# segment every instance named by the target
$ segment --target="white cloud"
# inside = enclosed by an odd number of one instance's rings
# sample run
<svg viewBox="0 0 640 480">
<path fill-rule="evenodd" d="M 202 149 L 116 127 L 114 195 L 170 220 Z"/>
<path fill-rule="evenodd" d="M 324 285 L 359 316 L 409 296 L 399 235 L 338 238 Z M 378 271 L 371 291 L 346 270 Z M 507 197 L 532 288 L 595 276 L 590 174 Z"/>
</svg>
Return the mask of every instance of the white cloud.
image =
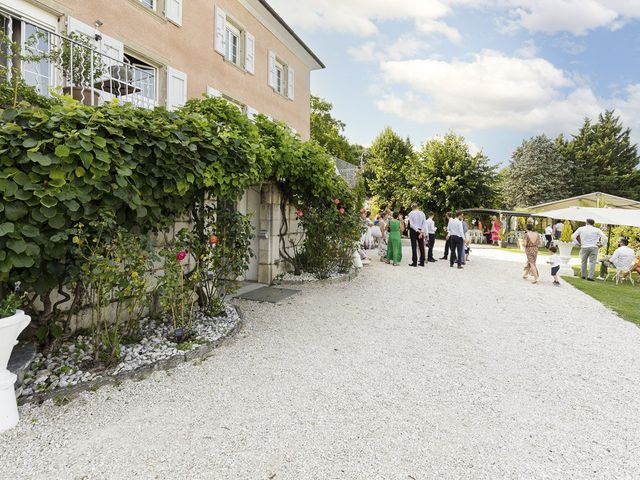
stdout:
<svg viewBox="0 0 640 480">
<path fill-rule="evenodd" d="M 523 58 L 535 58 L 538 54 L 538 49 L 533 38 L 525 42 L 516 52 L 517 55 Z"/>
<path fill-rule="evenodd" d="M 443 22 L 429 19 L 416 21 L 416 27 L 418 32 L 429 34 L 434 33 L 443 35 L 453 43 L 458 43 L 462 40 L 462 36 L 459 31 Z"/>
<path fill-rule="evenodd" d="M 444 17 L 449 11 L 448 0 L 311 0 L 295 2 L 288 0 L 271 0 L 271 4 L 289 22 L 293 25 L 310 30 L 331 30 L 365 36 L 373 35 L 378 32 L 377 22 L 400 20 L 437 19 Z"/>
<path fill-rule="evenodd" d="M 531 32 L 538 32 L 552 34 L 563 32 L 568 32 L 574 35 L 583 35 L 594 29 L 600 28 L 619 29 L 628 21 L 640 18 L 640 3 L 636 0 L 496 0 L 495 5 L 509 8 L 510 18 L 504 22 L 504 26 L 507 31 L 523 28 Z"/>
<path fill-rule="evenodd" d="M 399 36 L 392 44 L 385 46 L 380 42 L 368 41 L 356 47 L 349 48 L 347 51 L 351 57 L 358 61 L 368 62 L 373 61 L 400 60 L 410 58 L 430 49 L 430 45 L 423 39 L 413 34 L 408 34 Z"/>
<path fill-rule="evenodd" d="M 376 104 L 379 109 L 406 119 L 423 123 L 436 123 L 458 131 L 469 131 L 475 129 L 504 128 L 523 131 L 540 130 L 550 132 L 573 131 L 585 116 L 594 117 L 604 109 L 619 105 L 621 113 L 630 118 L 640 112 L 640 85 L 628 91 L 625 98 L 614 100 L 599 99 L 589 86 L 543 59 L 509 57 L 496 51 L 483 51 L 468 61 L 417 60 L 386 62 L 381 63 L 381 69 L 387 89 L 378 96 Z"/>
</svg>

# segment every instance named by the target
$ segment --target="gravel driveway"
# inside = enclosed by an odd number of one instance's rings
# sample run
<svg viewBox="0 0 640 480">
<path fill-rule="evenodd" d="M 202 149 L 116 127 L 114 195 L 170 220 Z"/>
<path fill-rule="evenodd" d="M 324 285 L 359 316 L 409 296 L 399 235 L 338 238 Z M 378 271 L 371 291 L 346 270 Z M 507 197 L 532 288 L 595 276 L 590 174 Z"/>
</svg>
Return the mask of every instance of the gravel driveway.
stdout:
<svg viewBox="0 0 640 480">
<path fill-rule="evenodd" d="M 442 261 L 422 269 L 408 268 L 406 247 L 404 266 L 392 267 L 373 261 L 353 283 L 302 287 L 303 292 L 280 305 L 241 303 L 248 321 L 242 333 L 207 361 L 156 374 L 143 381 L 102 388 L 62 406 L 21 407 L 22 421 L 16 430 L 0 435 L 0 476 L 4 479 L 297 479 L 582 479 L 640 479 L 640 330 L 568 285 L 553 288 L 544 266 L 544 283 L 534 286 L 520 279 L 521 264 L 497 259 L 495 251 L 475 250 L 473 259 L 464 270 L 451 269 Z"/>
</svg>

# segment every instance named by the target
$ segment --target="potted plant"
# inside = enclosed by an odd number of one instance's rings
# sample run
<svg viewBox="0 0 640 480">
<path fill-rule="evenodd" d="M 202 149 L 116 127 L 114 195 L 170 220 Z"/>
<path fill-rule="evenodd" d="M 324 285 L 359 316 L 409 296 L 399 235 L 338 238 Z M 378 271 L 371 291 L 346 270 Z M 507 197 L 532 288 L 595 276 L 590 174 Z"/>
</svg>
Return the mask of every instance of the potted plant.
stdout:
<svg viewBox="0 0 640 480">
<path fill-rule="evenodd" d="M 19 293 L 19 287 L 0 299 L 0 431 L 12 428 L 17 424 L 19 419 L 15 394 L 14 385 L 17 378 L 15 374 L 8 371 L 7 366 L 14 346 L 18 343 L 17 338 L 30 322 L 31 318 L 18 308 L 22 305 L 22 299 Z"/>
<path fill-rule="evenodd" d="M 561 274 L 569 275 L 573 275 L 573 271 L 570 266 L 569 263 L 574 245 L 572 238 L 573 230 L 571 222 L 565 219 L 561 236 L 557 243 L 560 253 L 560 258 L 562 263 L 560 271 Z"/>
<path fill-rule="evenodd" d="M 68 37 L 61 40 L 61 45 L 52 47 L 51 57 L 60 70 L 67 84 L 62 90 L 64 94 L 70 95 L 76 100 L 87 105 L 97 105 L 100 97 L 98 90 L 94 87 L 94 83 L 101 79 L 105 72 L 105 66 L 101 54 L 95 50 L 93 42 L 86 36 L 71 32 Z"/>
</svg>

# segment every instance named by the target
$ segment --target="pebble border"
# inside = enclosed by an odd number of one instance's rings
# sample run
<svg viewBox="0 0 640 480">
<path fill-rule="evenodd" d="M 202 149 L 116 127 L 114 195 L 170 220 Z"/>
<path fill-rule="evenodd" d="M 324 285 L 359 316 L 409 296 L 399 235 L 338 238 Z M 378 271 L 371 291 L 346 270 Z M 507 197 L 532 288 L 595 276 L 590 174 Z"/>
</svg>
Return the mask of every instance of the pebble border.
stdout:
<svg viewBox="0 0 640 480">
<path fill-rule="evenodd" d="M 109 375 L 76 385 L 56 389 L 50 392 L 36 393 L 29 398 L 21 396 L 18 400 L 18 405 L 35 404 L 41 404 L 50 399 L 58 399 L 67 402 L 78 396 L 81 392 L 94 391 L 106 385 L 116 386 L 126 380 L 141 381 L 150 376 L 153 372 L 170 370 L 182 364 L 196 360 L 203 360 L 213 355 L 216 349 L 236 335 L 242 329 L 245 320 L 244 315 L 239 306 L 233 305 L 238 315 L 238 321 L 225 335 L 211 342 L 194 349 L 157 362 L 132 371 L 124 371 L 114 375 Z"/>
<path fill-rule="evenodd" d="M 276 283 L 276 285 L 291 286 L 301 285 L 305 284 L 314 285 L 328 285 L 342 283 L 351 281 L 358 277 L 361 269 L 354 269 L 348 273 L 336 277 L 310 281 L 299 281 L 281 280 Z"/>
</svg>

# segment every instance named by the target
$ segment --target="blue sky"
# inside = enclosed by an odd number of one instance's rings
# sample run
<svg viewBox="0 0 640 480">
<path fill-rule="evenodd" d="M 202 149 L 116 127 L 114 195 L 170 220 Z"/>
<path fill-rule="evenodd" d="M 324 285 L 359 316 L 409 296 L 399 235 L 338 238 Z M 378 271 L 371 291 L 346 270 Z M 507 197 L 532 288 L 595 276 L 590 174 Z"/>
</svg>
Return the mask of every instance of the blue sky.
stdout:
<svg viewBox="0 0 640 480">
<path fill-rule="evenodd" d="M 464 135 L 473 147 L 481 149 L 496 163 L 507 163 L 512 152 L 525 138 L 542 132 L 554 137 L 559 133 L 571 134 L 579 128 L 585 115 L 592 118 L 604 109 L 616 108 L 626 125 L 634 129 L 634 140 L 640 140 L 640 0 L 298 0 L 272 0 L 272 4 L 324 61 L 328 69 L 312 73 L 312 91 L 333 103 L 335 115 L 347 124 L 346 134 L 351 141 L 368 145 L 380 130 L 388 125 L 418 145 L 427 139 L 452 131 Z"/>
</svg>

